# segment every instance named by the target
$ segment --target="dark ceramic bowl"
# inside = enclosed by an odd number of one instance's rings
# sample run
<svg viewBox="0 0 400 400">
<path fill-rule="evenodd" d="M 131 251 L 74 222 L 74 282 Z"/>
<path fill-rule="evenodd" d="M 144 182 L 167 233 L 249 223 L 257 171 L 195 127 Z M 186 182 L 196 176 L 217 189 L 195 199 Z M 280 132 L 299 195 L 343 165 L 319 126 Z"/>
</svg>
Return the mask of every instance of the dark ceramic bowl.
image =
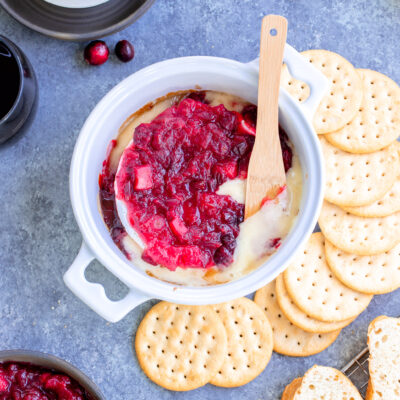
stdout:
<svg viewBox="0 0 400 400">
<path fill-rule="evenodd" d="M 155 0 L 110 0 L 103 4 L 97 6 L 84 8 L 69 8 L 57 6 L 42 0 L 0 0 L 0 5 L 13 17 L 26 26 L 36 31 L 49 36 L 64 40 L 82 41 L 100 38 L 122 30 L 134 22 L 148 10 Z"/>
<path fill-rule="evenodd" d="M 38 366 L 55 370 L 69 376 L 81 385 L 94 400 L 105 400 L 105 398 L 98 388 L 85 374 L 69 363 L 55 356 L 44 353 L 25 350 L 8 350 L 4 351 L 0 351 L 0 362 L 5 362 L 9 361 L 18 362 L 26 362 Z"/>
<path fill-rule="evenodd" d="M 0 144 L 11 138 L 12 136 L 26 132 L 30 127 L 35 116 L 37 107 L 38 87 L 36 77 L 32 66 L 26 56 L 18 46 L 10 40 L 0 34 L 0 43 L 1 47 L 9 51 L 18 66 L 19 82 L 19 87 L 17 96 L 11 108 L 6 115 L 0 119 Z"/>
</svg>

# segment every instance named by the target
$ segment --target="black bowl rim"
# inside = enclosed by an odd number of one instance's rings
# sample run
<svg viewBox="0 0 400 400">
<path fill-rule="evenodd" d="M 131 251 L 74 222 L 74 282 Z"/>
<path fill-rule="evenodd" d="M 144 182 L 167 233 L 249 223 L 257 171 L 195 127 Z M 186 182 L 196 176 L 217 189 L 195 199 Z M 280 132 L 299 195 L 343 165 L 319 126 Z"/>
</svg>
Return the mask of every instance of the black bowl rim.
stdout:
<svg viewBox="0 0 400 400">
<path fill-rule="evenodd" d="M 91 40 L 107 36 L 120 31 L 140 18 L 153 4 L 156 0 L 145 0 L 143 4 L 132 13 L 121 19 L 120 21 L 109 26 L 85 33 L 73 33 L 60 30 L 61 31 L 46 28 L 39 25 L 30 19 L 25 17 L 16 11 L 12 6 L 8 4 L 7 0 L 0 0 L 0 4 L 6 12 L 19 22 L 31 29 L 42 34 L 58 39 L 70 41 L 82 41 Z M 46 5 L 62 10 L 63 8 L 52 4 L 42 2 Z M 101 5 L 90 8 L 94 9 L 101 6 Z"/>
<path fill-rule="evenodd" d="M 65 360 L 51 354 L 35 351 L 20 349 L 13 350 L 0 350 L 0 363 L 10 361 L 31 363 L 32 365 L 41 366 L 45 368 L 49 368 L 64 373 L 74 379 L 88 391 L 90 395 L 94 397 L 95 400 L 106 400 L 97 385 L 85 374 L 76 367 Z"/>
</svg>

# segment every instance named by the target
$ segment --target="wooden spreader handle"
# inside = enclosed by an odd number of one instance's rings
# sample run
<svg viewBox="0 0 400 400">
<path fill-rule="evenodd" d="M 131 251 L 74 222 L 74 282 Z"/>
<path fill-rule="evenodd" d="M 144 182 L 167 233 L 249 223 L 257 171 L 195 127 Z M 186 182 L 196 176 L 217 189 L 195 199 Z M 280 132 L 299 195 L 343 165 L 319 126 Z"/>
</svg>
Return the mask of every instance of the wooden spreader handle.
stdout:
<svg viewBox="0 0 400 400">
<path fill-rule="evenodd" d="M 262 203 L 265 198 L 271 199 L 275 198 L 286 184 L 286 179 L 279 136 L 278 105 L 280 78 L 287 33 L 287 21 L 283 16 L 269 15 L 263 18 L 261 31 L 260 50 L 258 98 L 257 128 L 255 142 L 248 168 L 245 209 L 245 218 L 249 217 L 259 210 Z"/>
</svg>

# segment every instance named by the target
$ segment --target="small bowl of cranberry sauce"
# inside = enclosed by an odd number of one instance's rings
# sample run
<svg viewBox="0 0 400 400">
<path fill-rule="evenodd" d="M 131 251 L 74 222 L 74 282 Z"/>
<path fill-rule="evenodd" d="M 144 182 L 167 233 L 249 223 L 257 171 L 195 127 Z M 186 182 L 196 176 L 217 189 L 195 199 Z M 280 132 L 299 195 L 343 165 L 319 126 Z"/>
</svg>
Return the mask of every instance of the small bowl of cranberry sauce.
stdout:
<svg viewBox="0 0 400 400">
<path fill-rule="evenodd" d="M 0 351 L 0 400 L 105 400 L 99 389 L 88 377 L 75 367 L 63 360 L 55 356 L 43 353 L 24 350 L 9 350 L 7 351 Z"/>
</svg>

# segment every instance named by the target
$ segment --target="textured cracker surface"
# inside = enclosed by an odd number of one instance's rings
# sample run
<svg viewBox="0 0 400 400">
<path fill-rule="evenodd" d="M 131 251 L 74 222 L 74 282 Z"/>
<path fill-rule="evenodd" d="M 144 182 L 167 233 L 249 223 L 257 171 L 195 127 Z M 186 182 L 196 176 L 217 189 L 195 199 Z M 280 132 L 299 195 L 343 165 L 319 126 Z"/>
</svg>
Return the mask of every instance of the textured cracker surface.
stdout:
<svg viewBox="0 0 400 400">
<path fill-rule="evenodd" d="M 280 85 L 288 91 L 290 95 L 301 103 L 305 101 L 309 97 L 310 93 L 310 87 L 306 83 L 296 79 L 291 75 L 286 64 L 284 64 L 281 71 Z"/>
<path fill-rule="evenodd" d="M 313 0 L 242 0 L 158 0 L 142 18 L 121 32 L 105 38 L 111 49 L 119 39 L 128 39 L 135 45 L 135 60 L 123 65 L 113 55 L 104 66 L 92 68 L 84 64 L 82 53 L 85 43 L 64 42 L 33 32 L 13 19 L 0 7 L 0 32 L 19 44 L 34 66 L 40 85 L 39 109 L 31 130 L 19 139 L 0 147 L 0 160 L 2 214 L 0 220 L 0 263 L 1 267 L 0 300 L 1 349 L 25 348 L 53 353 L 72 362 L 97 383 L 108 400 L 151 400 L 160 398 L 164 400 L 245 399 L 275 400 L 280 398 L 285 385 L 315 364 L 330 365 L 340 369 L 366 346 L 367 326 L 374 317 L 381 314 L 398 315 L 400 308 L 400 292 L 375 297 L 366 311 L 344 330 L 334 344 L 316 356 L 296 359 L 273 354 L 270 364 L 258 378 L 243 387 L 227 389 L 207 385 L 191 392 L 177 394 L 166 390 L 151 382 L 141 370 L 132 351 L 132 334 L 154 301 L 149 301 L 135 309 L 121 323 L 109 324 L 91 310 L 64 286 L 62 276 L 79 250 L 82 238 L 74 218 L 69 198 L 68 179 L 70 162 L 74 145 L 80 129 L 95 104 L 119 81 L 143 67 L 173 57 L 196 55 L 226 57 L 245 62 L 255 59 L 259 52 L 259 33 L 262 16 L 269 13 L 284 15 L 289 21 L 288 42 L 300 51 L 313 48 L 326 48 L 342 55 L 358 68 L 376 69 L 400 83 L 399 39 L 397 34 L 400 30 L 400 10 L 398 2 L 393 0 Z M 87 273 L 89 280 L 105 284 L 107 294 L 116 301 L 127 293 L 127 288 L 98 263 L 92 263 Z"/>
<path fill-rule="evenodd" d="M 255 378 L 264 370 L 268 363 L 272 354 L 273 345 L 272 340 L 272 330 L 271 325 L 262 309 L 254 302 L 246 298 L 240 298 L 233 301 L 212 306 L 225 327 L 227 334 L 228 344 L 222 365 L 219 369 L 217 374 L 211 379 L 210 383 L 217 386 L 228 387 L 234 387 L 243 385 L 249 382 Z"/>
<path fill-rule="evenodd" d="M 324 137 L 320 137 L 321 144 L 324 157 L 326 172 L 325 199 L 332 203 L 343 206 L 362 206 L 372 203 L 381 198 L 390 190 L 394 183 L 399 172 L 399 157 L 396 145 L 392 145 L 386 148 L 376 152 L 367 154 L 352 154 L 341 150 L 331 145 Z"/>
<path fill-rule="evenodd" d="M 326 258 L 330 268 L 338 279 L 346 285 L 354 289 L 364 293 L 375 294 L 381 294 L 393 291 L 400 287 L 400 244 L 396 245 L 393 249 L 378 255 L 368 256 L 359 256 L 344 252 L 325 240 L 325 250 Z"/>
<path fill-rule="evenodd" d="M 282 312 L 277 301 L 276 295 L 275 280 L 257 291 L 254 300 L 265 312 L 272 326 L 273 336 L 274 351 L 281 354 L 296 357 L 304 357 L 321 352 L 333 343 L 339 335 L 340 330 L 328 333 L 313 333 L 307 332 L 296 326 L 289 321 Z"/>
<path fill-rule="evenodd" d="M 367 218 L 356 216 L 348 213 L 339 207 L 331 203 L 324 201 L 318 222 L 321 229 L 327 239 L 337 247 L 349 253 L 353 253 L 359 255 L 376 255 L 390 250 L 400 242 L 400 212 L 385 217 Z"/>
<path fill-rule="evenodd" d="M 295 261 L 291 263 L 284 273 L 284 278 L 286 287 L 289 294 L 299 308 L 312 317 L 327 322 L 336 322 L 355 317 L 361 313 L 368 305 L 373 297 L 353 290 L 342 284 L 334 275 L 326 262 L 324 246 L 324 238 L 322 233 L 318 232 L 312 234 L 302 252 L 299 253 Z"/>
<path fill-rule="evenodd" d="M 320 366 L 316 365 L 306 372 L 302 380 L 302 384 L 297 390 L 292 400 L 363 400 L 357 389 L 348 378 L 335 368 Z"/>
<path fill-rule="evenodd" d="M 378 72 L 364 69 L 358 69 L 357 71 L 362 78 L 364 95 L 362 104 L 359 108 L 355 118 L 341 129 L 339 131 L 326 135 L 326 139 L 335 146 L 345 151 L 353 153 L 367 153 L 379 150 L 387 146 L 395 140 L 396 140 L 400 133 L 400 88 L 392 79 Z"/>
<path fill-rule="evenodd" d="M 138 328 L 135 341 L 135 349 L 141 367 L 148 377 L 157 384 L 169 390 L 182 391 L 191 390 L 207 384 L 222 365 L 227 349 L 227 334 L 221 321 L 210 306 L 188 306 L 172 304 L 167 302 L 160 302 L 147 313 Z"/>
<path fill-rule="evenodd" d="M 283 277 L 281 273 L 276 280 L 276 293 L 279 306 L 282 311 L 289 320 L 295 325 L 308 332 L 315 333 L 322 333 L 331 332 L 342 328 L 350 324 L 354 320 L 352 319 L 336 322 L 324 322 L 311 317 L 301 310 L 292 299 L 287 291 Z"/>
<path fill-rule="evenodd" d="M 324 50 L 308 50 L 301 53 L 303 56 L 327 77 L 330 83 L 330 88 L 327 95 L 323 99 L 318 107 L 314 117 L 313 124 L 315 129 L 318 134 L 324 134 L 336 131 L 353 119 L 357 111 L 361 105 L 363 95 L 362 84 L 360 77 L 351 63 L 338 54 Z M 287 73 L 284 73 L 285 88 L 296 98 L 300 101 L 302 101 L 309 96 L 309 86 L 302 82 L 287 78 Z"/>
<path fill-rule="evenodd" d="M 400 175 L 396 180 L 394 184 L 388 192 L 380 199 L 371 204 L 365 206 L 353 207 L 343 207 L 345 211 L 347 211 L 352 214 L 364 217 L 384 217 L 400 211 Z"/>
</svg>

